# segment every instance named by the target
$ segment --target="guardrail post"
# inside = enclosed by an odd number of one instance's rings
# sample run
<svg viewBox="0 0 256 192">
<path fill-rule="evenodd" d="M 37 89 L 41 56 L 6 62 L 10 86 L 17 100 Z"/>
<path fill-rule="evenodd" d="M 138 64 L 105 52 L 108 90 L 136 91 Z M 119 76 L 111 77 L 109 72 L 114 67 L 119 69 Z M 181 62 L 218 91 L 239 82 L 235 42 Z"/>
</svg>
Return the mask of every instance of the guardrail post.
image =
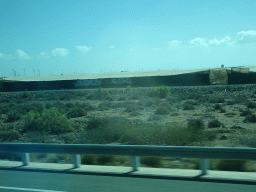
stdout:
<svg viewBox="0 0 256 192">
<path fill-rule="evenodd" d="M 202 171 L 202 174 L 205 175 L 207 174 L 207 170 L 209 170 L 209 160 L 207 159 L 200 159 L 199 167 Z"/>
<path fill-rule="evenodd" d="M 132 156 L 130 157 L 131 159 L 131 163 L 133 170 L 133 171 L 137 171 L 140 164 L 140 157 L 138 156 Z"/>
<path fill-rule="evenodd" d="M 81 156 L 82 155 L 77 154 L 73 155 L 73 160 L 74 168 L 78 168 L 81 164 Z"/>
<path fill-rule="evenodd" d="M 23 166 L 25 166 L 29 164 L 30 160 L 30 158 L 29 153 L 22 153 L 22 158 Z"/>
</svg>

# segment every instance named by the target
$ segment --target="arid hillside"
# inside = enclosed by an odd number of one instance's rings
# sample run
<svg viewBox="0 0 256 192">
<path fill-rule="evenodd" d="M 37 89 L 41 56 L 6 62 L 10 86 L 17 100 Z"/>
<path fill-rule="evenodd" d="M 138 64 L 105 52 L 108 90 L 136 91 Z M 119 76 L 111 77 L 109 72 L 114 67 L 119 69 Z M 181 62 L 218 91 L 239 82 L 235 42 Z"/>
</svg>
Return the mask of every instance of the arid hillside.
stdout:
<svg viewBox="0 0 256 192">
<path fill-rule="evenodd" d="M 256 119 L 255 113 L 256 105 L 256 85 L 220 85 L 218 86 L 178 87 L 168 87 L 168 94 L 155 94 L 153 88 L 134 88 L 130 87 L 113 89 L 88 89 L 24 92 L 0 92 L 0 142 L 17 142 L 69 144 L 115 144 L 138 145 L 162 145 L 187 146 L 232 147 L 256 147 L 256 131 L 255 127 Z M 198 165 L 188 166 L 188 164 L 198 162 L 194 160 L 187 161 L 174 158 L 164 162 L 164 167 L 177 167 L 194 168 Z M 32 160 L 66 162 L 70 161 L 69 156 L 32 155 Z M 248 170 L 254 171 L 255 163 L 251 160 L 247 166 Z M 174 166 L 174 161 L 180 165 Z M 126 160 L 122 160 L 125 165 Z"/>
</svg>

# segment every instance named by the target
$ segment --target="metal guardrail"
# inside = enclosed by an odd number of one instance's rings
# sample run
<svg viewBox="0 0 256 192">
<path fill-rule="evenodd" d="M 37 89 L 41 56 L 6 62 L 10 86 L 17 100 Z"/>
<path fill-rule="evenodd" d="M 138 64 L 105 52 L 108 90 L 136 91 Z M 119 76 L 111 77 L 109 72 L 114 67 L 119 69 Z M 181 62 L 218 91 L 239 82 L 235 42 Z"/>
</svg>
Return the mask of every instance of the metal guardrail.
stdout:
<svg viewBox="0 0 256 192">
<path fill-rule="evenodd" d="M 78 168 L 81 163 L 81 158 L 80 154 L 110 155 L 131 156 L 131 164 L 134 172 L 138 169 L 140 162 L 139 156 L 171 157 L 200 158 L 199 166 L 202 171 L 202 174 L 207 174 L 207 170 L 209 170 L 209 163 L 208 159 L 214 158 L 223 159 L 235 159 L 252 160 L 256 160 L 256 148 L 241 148 L 221 147 L 217 148 L 207 147 L 195 147 L 173 146 L 158 146 L 136 145 L 109 145 L 87 144 L 45 144 L 23 143 L 0 143 L 0 152 L 18 152 L 22 153 L 22 161 L 24 166 L 29 164 L 30 159 L 29 157 L 29 153 L 52 153 L 73 154 L 73 160 L 74 168 Z"/>
</svg>

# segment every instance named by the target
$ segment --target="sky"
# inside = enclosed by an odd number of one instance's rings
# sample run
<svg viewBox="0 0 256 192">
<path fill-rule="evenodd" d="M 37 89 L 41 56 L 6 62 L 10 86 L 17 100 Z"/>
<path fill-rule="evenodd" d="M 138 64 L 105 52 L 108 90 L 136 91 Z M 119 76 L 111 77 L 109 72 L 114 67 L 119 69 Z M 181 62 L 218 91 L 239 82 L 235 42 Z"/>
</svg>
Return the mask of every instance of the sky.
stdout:
<svg viewBox="0 0 256 192">
<path fill-rule="evenodd" d="M 212 1 L 198 0 L 75 0 L 0 0 L 0 76 L 27 76 L 93 73 L 104 73 L 126 71 L 143 71 L 209 68 L 226 67 L 249 66 L 256 66 L 256 0 L 216 0 Z"/>
</svg>

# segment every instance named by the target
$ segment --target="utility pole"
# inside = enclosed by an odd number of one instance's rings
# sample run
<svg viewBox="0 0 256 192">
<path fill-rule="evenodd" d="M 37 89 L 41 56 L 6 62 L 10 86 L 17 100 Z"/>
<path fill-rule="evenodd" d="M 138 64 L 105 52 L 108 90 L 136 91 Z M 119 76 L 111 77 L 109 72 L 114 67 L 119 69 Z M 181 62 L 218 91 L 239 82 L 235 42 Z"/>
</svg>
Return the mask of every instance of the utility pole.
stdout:
<svg viewBox="0 0 256 192">
<path fill-rule="evenodd" d="M 35 71 L 33 67 L 34 75 L 35 77 Z"/>
<path fill-rule="evenodd" d="M 24 70 L 24 74 L 26 77 L 25 69 L 22 70 Z"/>
<path fill-rule="evenodd" d="M 40 77 L 40 70 L 38 68 L 39 75 Z"/>
</svg>

